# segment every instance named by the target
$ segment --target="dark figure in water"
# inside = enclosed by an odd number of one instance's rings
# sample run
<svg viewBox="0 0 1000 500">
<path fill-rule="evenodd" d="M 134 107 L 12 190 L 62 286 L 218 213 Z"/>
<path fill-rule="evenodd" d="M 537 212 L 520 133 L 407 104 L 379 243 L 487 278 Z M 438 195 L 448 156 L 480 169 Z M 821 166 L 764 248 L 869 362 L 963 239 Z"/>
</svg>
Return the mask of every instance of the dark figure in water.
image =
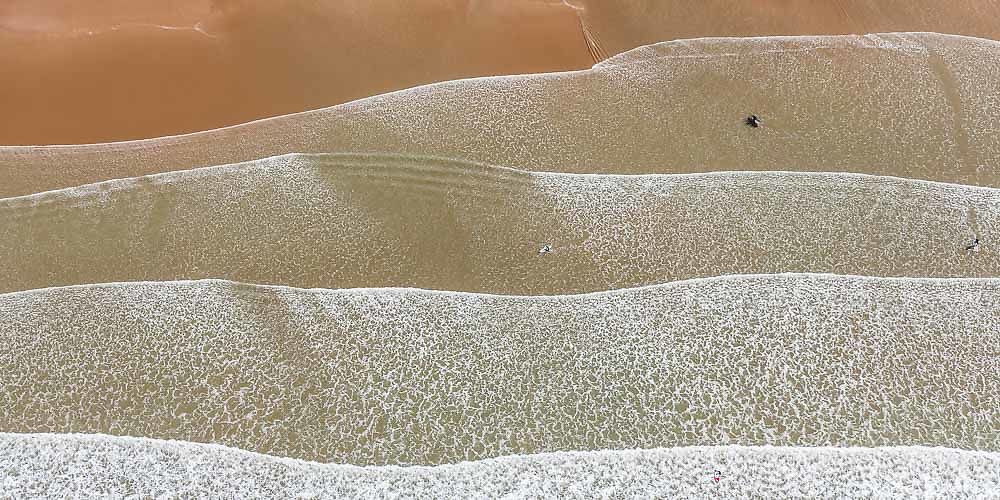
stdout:
<svg viewBox="0 0 1000 500">
<path fill-rule="evenodd" d="M 761 121 L 757 115 L 753 114 L 744 120 L 747 125 L 753 128 L 759 128 Z"/>
<path fill-rule="evenodd" d="M 980 244 L 978 238 L 974 238 L 973 242 L 969 245 L 966 248 L 967 251 L 976 252 L 978 252 L 980 248 Z"/>
</svg>

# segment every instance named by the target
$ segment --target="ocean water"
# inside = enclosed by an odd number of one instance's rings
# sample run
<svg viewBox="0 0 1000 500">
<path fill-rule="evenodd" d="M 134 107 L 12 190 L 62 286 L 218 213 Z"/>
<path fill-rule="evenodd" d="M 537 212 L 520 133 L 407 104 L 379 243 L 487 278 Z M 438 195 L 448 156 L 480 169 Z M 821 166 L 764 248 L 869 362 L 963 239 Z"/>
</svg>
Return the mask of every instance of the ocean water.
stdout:
<svg viewBox="0 0 1000 500">
<path fill-rule="evenodd" d="M 685 0 L 564 0 L 577 8 L 588 30 L 606 53 L 615 54 L 643 45 L 669 40 L 714 36 L 748 37 L 782 35 L 812 35 L 908 31 L 948 33 L 1000 40 L 1000 26 L 995 22 L 1000 13 L 1000 3 L 995 0 L 957 0 L 945 3 L 935 0 L 846 0 L 812 1 L 758 0 L 735 2 L 727 0 L 703 0 L 696 2 Z"/>
<path fill-rule="evenodd" d="M 0 496 L 171 495 L 263 496 L 396 495 L 652 497 L 656 496 L 996 496 L 1000 464 L 1000 256 L 995 245 L 1000 224 L 1000 42 L 932 33 L 682 40 L 652 44 L 607 59 L 616 46 L 660 28 L 655 7 L 633 32 L 610 33 L 583 7 L 580 28 L 598 65 L 583 71 L 450 81 L 362 99 L 343 105 L 187 135 L 88 146 L 0 147 L 0 457 Z M 743 124 L 751 112 L 763 118 L 760 129 Z M 905 15 L 925 13 L 920 0 Z"/>
<path fill-rule="evenodd" d="M 24 497 L 147 495 L 159 498 L 200 497 L 276 498 L 375 497 L 467 498 L 580 497 L 649 498 L 655 496 L 709 497 L 806 496 L 819 494 L 840 498 L 943 496 L 989 498 L 1000 490 L 1000 453 L 917 447 L 858 448 L 712 447 L 560 453 L 508 457 L 432 467 L 356 467 L 276 458 L 218 446 L 169 441 L 87 435 L 30 435 L 1 434 L 0 487 L 8 494 Z"/>
<path fill-rule="evenodd" d="M 1000 190 L 860 175 L 757 172 L 638 176 L 539 174 L 442 159 L 376 155 L 296 155 L 226 166 L 122 180 L 0 201 L 0 292 L 104 282 L 215 278 L 310 288 L 405 287 L 527 295 L 599 291 L 725 274 L 811 272 L 880 276 L 949 277 L 994 277 L 1000 272 L 1000 257 L 993 242 L 1000 233 Z M 978 253 L 965 250 L 976 236 L 983 242 Z"/>
<path fill-rule="evenodd" d="M 514 454 L 707 445 L 842 446 L 924 445 L 995 451 L 1000 449 L 999 383 L 1000 365 L 1000 281 L 993 279 L 884 279 L 823 275 L 772 275 L 716 278 L 587 295 L 520 297 L 397 289 L 305 290 L 214 281 L 93 285 L 0 295 L 0 388 L 0 432 L 102 433 L 220 444 L 278 456 L 355 465 L 455 463 Z"/>
<path fill-rule="evenodd" d="M 0 196 L 16 196 L 118 178 L 237 162 L 288 153 L 388 152 L 400 154 L 440 156 L 536 171 L 591 173 L 683 173 L 730 170 L 844 171 L 998 187 L 996 165 L 1000 164 L 1000 42 L 949 35 L 901 33 L 857 36 L 682 40 L 643 47 L 612 58 L 587 71 L 451 81 L 377 96 L 325 109 L 189 135 L 121 143 L 59 147 L 0 147 Z M 751 113 L 762 117 L 764 127 L 752 129 L 742 122 Z"/>
</svg>

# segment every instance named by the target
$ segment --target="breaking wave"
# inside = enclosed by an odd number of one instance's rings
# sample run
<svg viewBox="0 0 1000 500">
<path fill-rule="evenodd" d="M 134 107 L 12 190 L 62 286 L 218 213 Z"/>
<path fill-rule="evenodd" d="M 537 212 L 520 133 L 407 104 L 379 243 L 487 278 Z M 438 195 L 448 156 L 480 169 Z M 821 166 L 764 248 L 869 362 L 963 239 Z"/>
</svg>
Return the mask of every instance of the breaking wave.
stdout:
<svg viewBox="0 0 1000 500">
<path fill-rule="evenodd" d="M 819 493 L 838 498 L 943 496 L 984 497 L 1000 490 L 1000 454 L 939 448 L 909 447 L 864 448 L 712 447 L 610 451 L 570 452 L 505 457 L 436 467 L 357 467 L 284 459 L 213 445 L 95 435 L 32 435 L 0 434 L 0 469 L 8 472 L 0 483 L 9 495 L 37 498 L 136 494 L 147 495 L 253 498 L 299 498 L 334 497 L 367 498 L 393 496 L 422 497 L 498 498 L 512 496 L 649 498 L 656 496 L 706 497 L 784 497 Z"/>
</svg>

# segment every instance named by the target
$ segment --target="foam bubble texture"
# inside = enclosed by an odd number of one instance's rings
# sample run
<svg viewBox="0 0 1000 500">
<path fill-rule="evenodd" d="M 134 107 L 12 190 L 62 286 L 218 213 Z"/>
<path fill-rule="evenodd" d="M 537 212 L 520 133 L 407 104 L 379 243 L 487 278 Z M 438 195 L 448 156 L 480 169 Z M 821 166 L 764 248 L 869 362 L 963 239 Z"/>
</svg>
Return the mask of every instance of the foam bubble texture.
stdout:
<svg viewBox="0 0 1000 500">
<path fill-rule="evenodd" d="M 827 276 L 787 275 L 709 279 L 592 295 L 530 298 L 398 290 L 308 291 L 217 282 L 142 283 L 41 290 L 0 296 L 0 431 L 104 433 L 218 443 L 276 455 L 353 464 L 443 463 L 536 452 L 736 444 L 818 446 L 934 445 L 1000 451 L 1000 351 L 1000 280 L 877 279 Z"/>
<path fill-rule="evenodd" d="M 180 442 L 84 435 L 28 435 L 0 434 L 0 486 L 7 495 L 32 498 L 101 497 L 120 498 L 132 495 L 161 498 L 537 498 L 647 498 L 664 496 L 689 498 L 810 497 L 839 498 L 933 497 L 996 498 L 1000 487 L 1000 454 L 923 447 L 857 448 L 827 448 L 717 447 L 560 453 L 509 457 L 433 467 L 359 467 L 320 464 L 271 457 L 218 446 Z"/>
</svg>

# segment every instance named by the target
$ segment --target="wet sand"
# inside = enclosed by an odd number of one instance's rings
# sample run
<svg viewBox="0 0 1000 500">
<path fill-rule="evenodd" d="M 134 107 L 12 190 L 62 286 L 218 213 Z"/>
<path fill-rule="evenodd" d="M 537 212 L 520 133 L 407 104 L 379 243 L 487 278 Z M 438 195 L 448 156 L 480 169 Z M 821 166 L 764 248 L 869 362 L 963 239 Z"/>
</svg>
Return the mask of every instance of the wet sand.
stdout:
<svg viewBox="0 0 1000 500">
<path fill-rule="evenodd" d="M 216 0 L 103 0 L 99 2 L 80 2 L 76 0 L 5 0 L 0 6 L 0 30 L 25 34 L 34 34 L 55 37 L 85 33 L 89 31 L 102 31 L 126 24 L 143 24 L 167 26 L 193 26 L 210 15 L 224 3 Z"/>
<path fill-rule="evenodd" d="M 0 80 L 4 119 L 0 124 L 0 144 L 68 144 L 103 142 L 153 137 L 206 130 L 262 118 L 324 107 L 405 87 L 465 77 L 581 69 L 593 65 L 575 11 L 558 2 L 535 0 L 424 0 L 417 2 L 354 0 L 281 1 L 265 0 L 207 1 L 187 0 L 180 2 L 117 2 L 105 5 L 18 1 L 0 8 L 0 66 L 9 77 Z"/>
<path fill-rule="evenodd" d="M 728 173 L 670 176 L 613 176 L 537 174 L 448 160 L 391 156 L 300 155 L 107 183 L 0 201 L 0 292 L 99 282 L 220 278 L 253 283 L 328 288 L 399 286 L 506 294 L 546 294 L 596 291 L 700 277 L 745 273 L 816 272 L 879 276 L 980 277 L 1000 275 L 1000 254 L 993 243 L 1000 234 L 1000 190 L 859 175 L 774 173 Z M 985 242 L 975 255 L 964 249 L 975 236 Z M 552 253 L 538 253 L 548 243 Z"/>
<path fill-rule="evenodd" d="M 1000 39 L 1000 1 L 969 0 L 945 3 L 930 0 L 816 0 L 806 1 L 768 0 L 691 2 L 683 0 L 427 0 L 416 2 L 356 0 L 196 0 L 113 2 L 82 6 L 65 0 L 40 2 L 11 0 L 0 7 L 0 62 L 8 73 L 22 76 L 0 80 L 6 119 L 0 125 L 0 145 L 74 144 L 127 140 L 201 131 L 263 118 L 324 107 L 396 89 L 464 77 L 582 69 L 598 61 L 642 45 L 669 40 L 709 36 L 806 35 L 928 31 Z"/>
<path fill-rule="evenodd" d="M 1000 292 L 998 280 L 935 280 L 788 275 L 712 279 L 582 296 L 510 297 L 405 290 L 309 291 L 218 282 L 154 283 L 76 287 L 0 295 L 0 386 L 0 431 L 101 433 L 216 443 L 274 455 L 350 464 L 438 464 L 524 453 L 707 445 L 844 446 L 918 445 L 997 450 L 998 357 L 989 347 L 1000 344 L 996 323 Z"/>
<path fill-rule="evenodd" d="M 681 0 L 566 0 L 569 4 L 579 7 L 595 49 L 608 57 L 642 45 L 671 40 L 702 37 L 743 37 L 752 36 L 861 34 L 881 32 L 935 32 L 995 39 L 1000 39 L 1000 3 L 996 0 L 960 0 L 945 2 L 933 0 Z"/>
<path fill-rule="evenodd" d="M 9 494 L 19 497 L 60 496 L 98 496 L 107 491 L 158 496 L 181 492 L 198 497 L 255 498 L 296 498 L 319 492 L 338 498 L 416 497 L 421 498 L 517 498 L 538 496 L 539 492 L 558 498 L 585 496 L 598 483 L 602 494 L 615 498 L 702 497 L 749 498 L 757 496 L 779 497 L 793 491 L 821 491 L 837 498 L 882 497 L 918 497 L 929 491 L 947 491 L 969 497 L 984 497 L 1000 489 L 1000 454 L 941 448 L 913 447 L 860 448 L 710 447 L 524 455 L 434 467 L 379 467 L 365 468 L 282 459 L 224 447 L 181 442 L 88 435 L 34 435 L 0 434 L 0 470 L 13 471 L 5 485 Z M 704 465 L 725 463 L 724 481 L 715 482 Z M 794 489 L 787 485 L 789 477 L 796 477 Z"/>
<path fill-rule="evenodd" d="M 593 173 L 673 173 L 743 170 L 844 171 L 1000 187 L 1000 105 L 1000 65 L 1000 42 L 927 34 L 894 34 L 864 37 L 742 39 L 711 39 L 661 44 L 628 52 L 589 71 L 449 82 L 378 96 L 331 108 L 188 136 L 89 146 L 36 148 L 0 147 L 0 196 L 13 196 L 119 178 L 235 162 L 294 152 L 385 152 L 450 157 L 530 170 Z M 751 112 L 762 116 L 764 126 L 753 130 L 742 122 Z"/>
<path fill-rule="evenodd" d="M 0 64 L 13 78 L 0 78 L 0 144 L 63 144 L 190 134 L 76 146 L 0 146 L 0 431 L 0 490 L 17 495 L 85 496 L 84 489 L 194 494 L 308 496 L 430 487 L 494 497 L 526 491 L 554 496 L 711 496 L 853 496 L 975 494 L 997 465 L 1000 344 L 1000 42 L 957 35 L 1000 38 L 1000 1 L 761 0 L 685 2 L 678 0 L 117 0 L 91 5 L 65 0 L 0 3 Z M 818 34 L 916 30 L 951 31 L 826 37 Z M 381 465 L 452 464 L 438 467 L 385 469 Z M 763 118 L 758 129 L 744 123 L 751 113 Z M 706 476 L 722 462 L 725 480 Z"/>
</svg>

